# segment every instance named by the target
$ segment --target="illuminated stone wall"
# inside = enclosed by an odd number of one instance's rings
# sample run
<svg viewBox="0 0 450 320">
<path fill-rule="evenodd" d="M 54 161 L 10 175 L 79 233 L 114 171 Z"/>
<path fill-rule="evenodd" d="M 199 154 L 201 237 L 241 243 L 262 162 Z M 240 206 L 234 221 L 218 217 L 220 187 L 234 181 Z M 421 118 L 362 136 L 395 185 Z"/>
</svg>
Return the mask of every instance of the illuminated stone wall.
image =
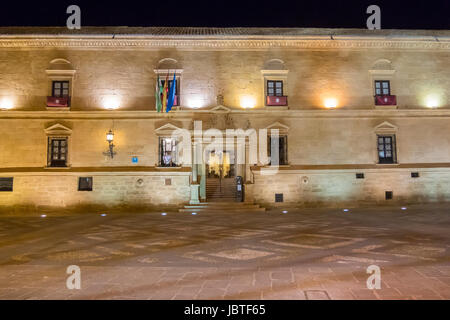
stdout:
<svg viewBox="0 0 450 320">
<path fill-rule="evenodd" d="M 208 39 L 171 39 L 158 45 L 155 39 L 128 39 L 115 42 L 108 39 L 79 39 L 71 40 L 32 38 L 24 40 L 0 37 L 0 108 L 7 106 L 10 110 L 0 110 L 0 177 L 14 177 L 14 192 L 0 192 L 0 208 L 14 208 L 44 206 L 74 208 L 92 205 L 117 207 L 127 205 L 148 207 L 185 204 L 190 200 L 190 167 L 158 171 L 158 129 L 168 124 L 180 128 L 193 129 L 193 120 L 202 120 L 204 129 L 250 128 L 259 129 L 281 126 L 288 136 L 288 166 L 274 176 L 261 176 L 258 168 L 247 172 L 247 200 L 274 205 L 274 193 L 283 193 L 286 203 L 304 205 L 357 205 L 369 203 L 386 203 L 384 192 L 392 189 L 395 198 L 388 203 L 449 201 L 448 166 L 450 162 L 450 75 L 448 33 L 438 43 L 435 38 L 411 39 L 407 37 L 370 39 L 366 36 L 346 34 L 344 40 L 284 39 L 277 37 L 260 40 L 223 39 L 223 43 L 210 43 Z M 46 103 L 50 81 L 48 70 L 55 70 L 55 59 L 67 59 L 66 69 L 73 71 L 71 108 L 64 111 L 47 110 Z M 167 114 L 155 113 L 155 69 L 176 71 L 181 77 L 181 108 Z M 69 133 L 69 168 L 61 170 L 46 168 L 47 152 L 47 130 L 55 125 L 63 126 Z M 380 129 L 396 133 L 398 164 L 390 167 L 377 165 L 376 132 Z M 276 73 L 283 80 L 289 104 L 286 108 L 264 107 L 264 74 Z M 374 107 L 373 79 L 391 80 L 392 94 L 397 96 L 397 107 Z M 78 176 L 94 176 L 94 192 L 78 192 L 76 186 Z M 115 159 L 110 159 L 102 154 L 108 147 L 105 136 L 109 129 L 114 129 Z M 325 98 L 337 99 L 337 108 L 330 110 L 323 107 Z M 105 110 L 107 99 L 114 99 L 118 110 Z M 223 109 L 215 110 L 218 95 L 223 95 Z M 248 99 L 254 108 L 242 109 L 243 97 Z M 355 180 L 355 172 L 365 172 L 366 180 Z M 142 175 L 145 185 L 138 188 L 135 181 Z M 411 179 L 411 171 L 420 172 L 420 178 Z M 167 178 L 174 179 L 171 186 L 164 185 Z M 308 184 L 300 183 L 302 177 L 309 177 Z M 138 156 L 138 163 L 131 163 L 134 156 Z M 431 100 L 436 108 L 428 108 Z"/>
<path fill-rule="evenodd" d="M 424 108 L 428 96 L 436 96 L 440 106 L 450 97 L 450 68 L 448 64 L 448 52 L 429 50 L 424 51 L 360 50 L 316 50 L 286 51 L 281 50 L 251 51 L 195 51 L 183 50 L 174 52 L 165 50 L 80 50 L 15 50 L 2 48 L 0 54 L 0 96 L 12 96 L 16 110 L 45 110 L 45 98 L 48 94 L 48 77 L 45 71 L 53 59 L 64 58 L 70 61 L 76 71 L 73 82 L 72 110 L 103 110 L 105 99 L 114 95 L 120 102 L 120 110 L 154 110 L 155 102 L 154 96 L 156 75 L 154 71 L 160 60 L 167 57 L 175 58 L 183 72 L 181 78 L 181 106 L 186 107 L 211 107 L 216 105 L 216 97 L 220 92 L 224 97 L 224 105 L 240 108 L 242 96 L 249 96 L 255 100 L 255 107 L 264 107 L 264 88 L 261 71 L 268 60 L 276 58 L 284 61 L 284 67 L 289 71 L 284 95 L 288 95 L 289 109 L 312 109 L 323 108 L 326 97 L 335 97 L 338 101 L 338 106 L 353 109 L 374 109 L 372 79 L 369 73 L 376 61 L 384 59 L 391 61 L 390 67 L 395 71 L 391 79 L 392 91 L 397 97 L 399 108 Z"/>
<path fill-rule="evenodd" d="M 123 172 L 112 173 L 93 173 L 89 172 L 71 173 L 59 173 L 53 172 L 37 173 L 22 173 L 5 174 L 14 177 L 14 192 L 0 192 L 0 212 L 9 214 L 26 210 L 65 209 L 71 211 L 78 211 L 88 213 L 105 208 L 121 209 L 132 208 L 152 209 L 154 210 L 175 207 L 188 201 L 190 197 L 189 188 L 189 173 L 179 174 L 161 174 Z M 78 177 L 89 177 L 93 177 L 93 191 L 78 191 Z M 170 179 L 170 185 L 166 185 L 166 179 Z M 6 176 L 3 172 L 0 176 Z"/>
<path fill-rule="evenodd" d="M 423 203 L 441 203 L 450 201 L 450 168 L 440 169 L 420 169 L 415 168 L 405 169 L 389 168 L 391 169 L 331 170 L 300 170 L 296 172 L 282 173 L 272 176 L 256 174 L 254 183 L 248 187 L 248 195 L 253 201 L 270 207 L 292 205 L 308 207 L 341 207 L 346 206 L 350 207 L 367 206 L 378 204 L 385 205 L 401 205 Z M 275 203 L 275 193 L 283 193 L 284 203 Z M 393 191 L 393 200 L 385 200 L 385 191 Z M 356 179 L 356 172 L 364 173 L 364 179 Z M 411 172 L 419 172 L 419 178 L 411 178 Z"/>
</svg>

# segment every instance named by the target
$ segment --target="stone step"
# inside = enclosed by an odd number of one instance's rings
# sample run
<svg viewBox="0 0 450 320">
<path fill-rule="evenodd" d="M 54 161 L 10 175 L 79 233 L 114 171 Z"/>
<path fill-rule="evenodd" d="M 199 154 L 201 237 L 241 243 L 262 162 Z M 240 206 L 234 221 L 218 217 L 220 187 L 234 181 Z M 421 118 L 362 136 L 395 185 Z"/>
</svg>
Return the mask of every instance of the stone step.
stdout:
<svg viewBox="0 0 450 320">
<path fill-rule="evenodd" d="M 214 192 L 206 192 L 207 196 L 209 195 L 210 196 L 215 196 L 219 197 L 222 196 L 227 195 L 231 197 L 232 196 L 234 197 L 236 193 L 231 191 L 225 191 L 221 192 L 217 190 L 212 191 Z"/>
<path fill-rule="evenodd" d="M 261 207 L 257 204 L 241 202 L 234 202 L 234 198 L 228 201 L 221 199 L 216 199 L 219 201 L 210 201 L 214 199 L 208 199 L 208 202 L 192 205 L 185 205 L 183 209 L 179 209 L 179 212 L 186 212 L 190 213 L 195 212 L 252 212 L 264 212 L 266 209 Z"/>
<path fill-rule="evenodd" d="M 179 212 L 184 212 L 188 213 L 197 212 L 195 213 L 202 212 L 265 212 L 265 208 L 249 208 L 243 207 L 235 208 L 231 207 L 229 208 L 225 207 L 219 208 L 218 207 L 214 208 L 210 208 L 206 207 L 207 208 L 187 209 L 184 208 L 180 209 L 179 208 Z"/>
<path fill-rule="evenodd" d="M 215 203 L 214 202 L 212 203 L 208 203 L 208 205 L 198 204 L 200 205 L 185 205 L 184 208 L 187 209 L 209 208 L 224 208 L 228 207 L 239 208 L 260 208 L 260 206 L 256 204 L 246 204 L 242 205 L 239 202 L 231 203 L 224 204 L 219 202 Z"/>
</svg>

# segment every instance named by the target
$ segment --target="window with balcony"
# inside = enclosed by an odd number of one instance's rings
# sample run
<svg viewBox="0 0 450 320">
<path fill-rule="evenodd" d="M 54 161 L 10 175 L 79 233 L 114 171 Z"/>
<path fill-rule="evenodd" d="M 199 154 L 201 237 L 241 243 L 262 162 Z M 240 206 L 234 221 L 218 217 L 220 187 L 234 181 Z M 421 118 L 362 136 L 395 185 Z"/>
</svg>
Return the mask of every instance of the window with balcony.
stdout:
<svg viewBox="0 0 450 320">
<path fill-rule="evenodd" d="M 286 106 L 287 104 L 287 97 L 283 95 L 283 81 L 281 80 L 267 80 L 266 83 L 267 87 L 266 88 L 266 105 L 271 106 Z"/>
<path fill-rule="evenodd" d="M 262 69 L 260 70 L 261 72 L 264 88 L 264 96 L 265 106 L 270 107 L 272 106 L 277 107 L 285 107 L 287 110 L 288 102 L 287 100 L 288 76 L 289 71 L 286 67 L 283 60 L 275 58 L 266 61 Z"/>
<path fill-rule="evenodd" d="M 162 167 L 175 167 L 179 166 L 178 162 L 177 153 L 177 139 L 170 137 L 159 137 L 159 166 Z"/>
<path fill-rule="evenodd" d="M 396 155 L 396 150 L 395 135 L 379 135 L 377 136 L 378 142 L 378 160 L 380 164 L 392 164 L 397 162 Z"/>
<path fill-rule="evenodd" d="M 378 106 L 394 106 L 397 104 L 395 95 L 391 95 L 391 90 L 390 81 L 386 80 L 375 80 L 374 84 L 375 94 L 375 105 Z"/>
<path fill-rule="evenodd" d="M 389 60 L 385 59 L 379 59 L 374 62 L 369 72 L 372 84 L 374 97 L 374 103 L 376 108 L 383 109 L 392 109 L 397 108 L 397 97 L 392 93 L 395 92 L 395 86 L 396 80 L 395 74 L 396 72 L 392 64 Z"/>
<path fill-rule="evenodd" d="M 51 61 L 49 66 L 46 72 L 48 77 L 49 85 L 48 87 L 47 102 L 46 102 L 48 109 L 59 109 L 66 110 L 70 105 L 72 93 L 72 85 L 74 76 L 76 72 L 72 65 L 68 60 L 59 58 Z"/>
</svg>

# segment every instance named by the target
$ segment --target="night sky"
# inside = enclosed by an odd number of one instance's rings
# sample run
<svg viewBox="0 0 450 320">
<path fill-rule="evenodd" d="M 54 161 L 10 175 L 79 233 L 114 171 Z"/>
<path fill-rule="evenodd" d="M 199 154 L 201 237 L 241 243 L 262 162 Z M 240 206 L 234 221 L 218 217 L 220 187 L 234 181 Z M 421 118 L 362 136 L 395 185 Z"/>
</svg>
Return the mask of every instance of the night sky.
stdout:
<svg viewBox="0 0 450 320">
<path fill-rule="evenodd" d="M 48 1 L 44 0 L 29 2 L 7 0 L 0 4 L 0 26 L 66 26 L 66 7 L 72 4 L 80 5 L 82 14 L 82 26 L 168 26 L 251 27 L 319 27 L 366 28 L 366 7 L 374 3 L 381 7 L 382 19 L 382 29 L 450 29 L 450 0 L 417 0 L 413 1 L 395 0 L 386 1 L 370 0 L 351 1 L 345 0 L 324 1 L 320 0 L 310 1 L 301 0 L 291 1 L 279 0 L 265 1 L 240 1 L 230 0 L 190 1 L 152 0 L 142 1 L 130 0 L 114 1 L 94 0 L 86 1 L 72 0 Z"/>
</svg>

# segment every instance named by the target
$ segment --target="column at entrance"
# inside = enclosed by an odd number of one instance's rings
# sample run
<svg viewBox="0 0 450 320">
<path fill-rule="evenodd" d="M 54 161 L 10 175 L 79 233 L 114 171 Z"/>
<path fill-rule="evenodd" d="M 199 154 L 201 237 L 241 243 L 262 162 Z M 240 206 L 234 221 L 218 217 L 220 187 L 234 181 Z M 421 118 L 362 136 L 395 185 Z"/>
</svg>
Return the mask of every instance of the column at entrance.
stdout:
<svg viewBox="0 0 450 320">
<path fill-rule="evenodd" d="M 192 162 L 192 180 L 190 185 L 191 193 L 191 198 L 189 202 L 191 204 L 199 204 L 200 202 L 200 185 L 198 181 L 198 161 L 196 161 L 198 144 L 195 140 L 192 149 L 192 157 L 191 155 Z"/>
</svg>

